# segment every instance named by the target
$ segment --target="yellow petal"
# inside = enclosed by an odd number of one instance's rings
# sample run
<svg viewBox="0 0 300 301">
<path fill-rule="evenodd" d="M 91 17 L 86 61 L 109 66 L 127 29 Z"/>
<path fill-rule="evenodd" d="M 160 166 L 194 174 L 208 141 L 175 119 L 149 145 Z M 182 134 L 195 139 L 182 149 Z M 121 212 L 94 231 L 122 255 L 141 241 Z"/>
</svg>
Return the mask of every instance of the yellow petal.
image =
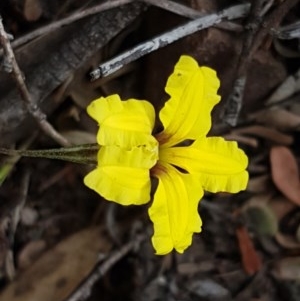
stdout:
<svg viewBox="0 0 300 301">
<path fill-rule="evenodd" d="M 166 146 L 174 145 L 184 140 L 189 139 L 194 140 L 200 136 L 205 137 L 211 126 L 211 112 L 214 106 L 220 101 L 220 97 L 217 93 L 220 83 L 214 70 L 207 67 L 199 67 L 197 63 L 192 57 L 186 56 L 182 56 L 176 65 L 173 73 L 169 78 L 165 90 L 170 95 L 170 99 L 166 102 L 159 115 L 164 127 L 164 131 L 157 135 L 157 139 Z"/>
<path fill-rule="evenodd" d="M 99 123 L 100 127 L 97 136 L 97 142 L 101 145 L 117 145 L 126 148 L 131 148 L 132 146 L 147 145 L 151 145 L 155 144 L 154 139 L 151 134 L 154 125 L 155 113 L 153 106 L 149 102 L 140 100 L 130 99 L 126 101 L 121 101 L 120 97 L 117 94 L 106 97 L 107 98 L 102 97 L 93 101 L 87 108 L 88 114 Z"/>
<path fill-rule="evenodd" d="M 180 254 L 192 243 L 192 236 L 194 232 L 200 232 L 202 223 L 198 213 L 198 205 L 199 201 L 203 195 L 203 190 L 199 184 L 199 180 L 191 175 L 181 173 L 171 165 L 160 162 L 155 175 L 159 180 L 158 188 L 155 193 L 153 202 L 149 210 L 149 215 L 154 225 L 154 234 L 152 238 L 152 242 L 157 254 L 159 255 L 168 254 L 174 247 Z"/>
<path fill-rule="evenodd" d="M 248 164 L 248 158 L 242 150 L 238 148 L 237 143 L 232 141 L 226 141 L 220 137 L 210 137 L 196 140 L 190 147 L 174 147 L 166 149 L 161 149 L 160 154 L 160 160 L 164 161 L 177 166 L 192 174 L 199 174 L 204 190 L 212 192 L 217 192 L 221 191 L 234 193 L 246 188 L 248 181 L 248 172 L 245 170 Z"/>
<path fill-rule="evenodd" d="M 85 185 L 92 189 L 105 198 L 105 199 L 116 202 L 123 205 L 129 205 L 133 204 L 138 205 L 146 203 L 150 200 L 150 190 L 151 186 L 149 170 L 156 162 L 157 158 L 157 153 L 151 152 L 144 147 L 135 147 L 130 150 L 125 150 L 115 146 L 103 146 L 98 153 L 98 167 L 87 175 L 84 179 Z"/>
</svg>

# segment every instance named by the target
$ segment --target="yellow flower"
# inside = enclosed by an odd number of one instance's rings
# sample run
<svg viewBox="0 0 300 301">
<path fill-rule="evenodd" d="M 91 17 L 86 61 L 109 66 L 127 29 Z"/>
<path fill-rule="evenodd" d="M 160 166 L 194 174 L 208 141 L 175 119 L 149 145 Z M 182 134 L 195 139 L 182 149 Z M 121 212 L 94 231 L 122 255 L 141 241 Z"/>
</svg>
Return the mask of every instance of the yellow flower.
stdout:
<svg viewBox="0 0 300 301">
<path fill-rule="evenodd" d="M 216 94 L 219 87 L 219 81 L 214 70 L 207 67 L 199 67 L 196 61 L 188 56 L 181 56 L 166 84 L 165 90 L 171 96 L 159 114 L 164 130 L 156 135 L 152 133 L 155 120 L 155 114 L 153 106 L 147 101 L 131 99 L 122 102 L 118 95 L 113 95 L 97 99 L 90 104 L 87 109 L 88 114 L 99 123 L 100 127 L 97 136 L 97 142 L 101 147 L 98 154 L 98 166 L 85 177 L 84 181 L 85 185 L 94 190 L 106 199 L 124 205 L 141 205 L 150 201 L 151 176 L 158 178 L 158 186 L 149 210 L 149 215 L 154 225 L 154 234 L 152 238 L 152 242 L 157 254 L 165 254 L 170 252 L 173 248 L 181 254 L 191 243 L 193 232 L 200 232 L 202 223 L 198 213 L 198 204 L 203 195 L 203 190 L 214 192 L 222 191 L 234 193 L 246 188 L 248 180 L 248 174 L 246 170 L 248 159 L 242 150 L 238 148 L 237 143 L 226 141 L 220 137 L 206 137 L 211 125 L 211 110 L 220 100 L 220 96 Z"/>
</svg>

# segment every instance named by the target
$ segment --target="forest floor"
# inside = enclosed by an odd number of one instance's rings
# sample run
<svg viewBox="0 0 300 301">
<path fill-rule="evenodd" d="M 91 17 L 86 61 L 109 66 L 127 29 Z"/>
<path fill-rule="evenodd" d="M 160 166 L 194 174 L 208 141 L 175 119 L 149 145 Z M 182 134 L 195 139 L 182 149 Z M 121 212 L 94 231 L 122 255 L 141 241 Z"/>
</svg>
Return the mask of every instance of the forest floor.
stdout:
<svg viewBox="0 0 300 301">
<path fill-rule="evenodd" d="M 199 204 L 199 212 L 203 222 L 202 232 L 193 236 L 193 243 L 183 254 L 175 253 L 157 257 L 151 243 L 153 226 L 148 216 L 148 205 L 124 207 L 107 201 L 83 185 L 83 179 L 92 167 L 57 160 L 0 156 L 0 301 L 32 301 L 125 300 L 148 301 L 160 300 L 251 301 L 298 301 L 300 297 L 300 192 L 299 172 L 300 114 L 300 4 L 297 0 L 273 1 L 251 0 L 252 6 L 246 15 L 209 26 L 129 63 L 107 77 L 91 81 L 89 73 L 100 64 L 141 43 L 200 16 L 217 13 L 230 6 L 245 4 L 245 2 L 224 0 L 144 1 L 8 0 L 0 2 L 0 11 L 5 32 L 10 35 L 10 42 L 1 36 L 1 46 L 11 45 L 30 97 L 19 93 L 17 86 L 23 81 L 14 72 L 14 67 L 4 48 L 0 49 L 1 62 L 0 79 L 0 125 L 1 147 L 12 149 L 52 149 L 69 143 L 76 145 L 96 142 L 97 124 L 86 114 L 86 107 L 94 99 L 116 93 L 123 99 L 134 98 L 150 100 L 158 114 L 167 98 L 164 88 L 167 79 L 182 53 L 195 57 L 199 64 L 215 68 L 221 83 L 219 93 L 222 99 L 213 112 L 210 136 L 221 136 L 228 140 L 235 140 L 248 156 L 250 177 L 247 189 L 237 194 L 219 193 L 206 193 Z M 46 114 L 48 123 L 53 129 L 41 129 L 42 111 Z M 27 112 L 37 104 L 35 118 Z"/>
</svg>

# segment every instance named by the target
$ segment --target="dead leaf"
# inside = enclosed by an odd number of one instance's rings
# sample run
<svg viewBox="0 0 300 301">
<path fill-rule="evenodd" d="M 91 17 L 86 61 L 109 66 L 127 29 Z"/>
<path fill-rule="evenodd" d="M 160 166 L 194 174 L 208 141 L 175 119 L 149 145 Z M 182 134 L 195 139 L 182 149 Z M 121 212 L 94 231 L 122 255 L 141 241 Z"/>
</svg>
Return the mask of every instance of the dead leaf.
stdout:
<svg viewBox="0 0 300 301">
<path fill-rule="evenodd" d="M 229 141 L 238 141 L 236 142 L 241 143 L 250 146 L 254 148 L 257 148 L 258 146 L 258 140 L 254 138 L 235 134 L 234 131 L 228 134 L 224 135 L 224 138 Z"/>
<path fill-rule="evenodd" d="M 0 295 L 0 300 L 19 301 L 60 301 L 65 299 L 91 271 L 97 262 L 99 257 L 99 253 L 107 253 L 111 247 L 110 242 L 105 237 L 103 229 L 96 227 L 81 231 L 64 240 L 39 258 L 30 268 L 19 274 L 15 281 L 11 282 L 3 291 Z"/>
<path fill-rule="evenodd" d="M 250 174 L 260 175 L 261 174 L 265 174 L 269 173 L 269 167 L 266 163 L 267 159 L 269 156 L 268 150 L 262 149 L 260 149 L 259 153 L 252 157 L 249 163 L 248 170 Z"/>
<path fill-rule="evenodd" d="M 275 213 L 269 205 L 269 203 L 271 198 L 271 194 L 263 194 L 252 197 L 243 208 L 243 213 L 248 224 L 258 235 L 265 236 L 271 236 L 275 235 L 278 231 L 278 220 Z"/>
<path fill-rule="evenodd" d="M 300 123 L 300 116 L 297 115 L 284 109 L 278 108 L 274 108 L 276 109 L 268 109 L 262 110 L 250 116 L 250 118 L 257 122 L 274 127 L 280 130 L 287 131 L 295 130 L 295 128 L 299 127 Z"/>
<path fill-rule="evenodd" d="M 236 229 L 236 233 L 240 250 L 241 253 L 243 266 L 245 271 L 248 275 L 252 275 L 259 271 L 262 267 L 262 263 L 260 258 L 255 249 L 252 241 L 249 236 L 248 232 L 245 227 L 239 227 Z"/>
<path fill-rule="evenodd" d="M 268 167 L 264 164 L 256 164 L 250 161 L 250 164 L 248 166 L 248 170 L 250 174 L 260 174 L 268 172 Z"/>
<path fill-rule="evenodd" d="M 291 236 L 284 234 L 280 232 L 278 232 L 275 236 L 275 238 L 278 244 L 282 247 L 286 249 L 294 250 L 297 249 L 299 250 L 300 248 L 300 243 L 297 241 Z"/>
<path fill-rule="evenodd" d="M 263 126 L 257 125 L 253 125 L 255 126 L 249 126 L 244 128 L 236 129 L 235 131 L 237 134 L 252 135 L 266 139 L 281 145 L 291 145 L 293 142 L 293 138 L 289 135 L 281 133 L 275 129 L 270 128 Z"/>
<path fill-rule="evenodd" d="M 273 198 L 268 202 L 268 206 L 272 209 L 276 216 L 279 221 L 285 216 L 293 210 L 295 209 L 296 205 L 288 200 L 286 197 L 282 196 L 278 196 L 274 198 Z"/>
<path fill-rule="evenodd" d="M 300 281 L 300 276 L 299 272 L 300 266 L 300 257 L 288 257 L 277 261 L 274 267 L 273 272 L 276 277 L 282 280 Z"/>
<path fill-rule="evenodd" d="M 202 278 L 204 279 L 195 279 L 189 282 L 188 283 L 187 290 L 191 292 L 193 296 L 197 296 L 196 297 L 195 299 L 206 300 L 223 301 L 227 301 L 232 300 L 232 297 L 230 291 L 226 288 L 212 279 L 206 278 Z M 167 298 L 162 298 L 165 299 Z"/>
<path fill-rule="evenodd" d="M 298 243 L 299 242 L 300 244 L 300 225 L 298 225 L 295 236 Z"/>
<path fill-rule="evenodd" d="M 295 93 L 299 91 L 300 87 L 300 68 L 296 73 L 287 77 L 283 82 L 272 94 L 268 99 L 266 102 L 267 105 L 274 104 L 284 100 L 291 96 Z"/>
<path fill-rule="evenodd" d="M 248 224 L 258 235 L 266 236 L 273 236 L 277 234 L 279 227 L 279 223 L 282 219 L 284 217 L 294 209 L 296 205 L 283 196 L 273 197 L 269 190 L 269 194 L 260 194 L 256 195 L 249 199 L 247 203 L 243 207 L 242 211 L 245 217 Z"/>
<path fill-rule="evenodd" d="M 275 280 L 276 286 L 276 292 L 283 292 L 282 298 L 279 299 L 286 300 L 295 301 L 299 300 L 300 279 L 300 275 L 299 271 L 300 267 L 300 256 L 294 257 L 287 257 L 280 259 L 276 260 L 273 264 L 271 271 L 272 278 Z"/>
<path fill-rule="evenodd" d="M 192 275 L 198 273 L 207 273 L 211 272 L 215 270 L 215 264 L 213 260 L 204 260 L 197 264 L 194 262 L 179 263 L 178 266 L 178 273 L 182 275 Z"/>
<path fill-rule="evenodd" d="M 247 187 L 247 191 L 258 193 L 267 192 L 270 188 L 270 178 L 268 174 L 264 174 L 256 177 L 250 177 L 249 182 Z"/>
<path fill-rule="evenodd" d="M 298 205 L 300 205 L 300 189 L 299 172 L 297 162 L 293 154 L 288 147 L 281 146 L 277 146 L 272 148 L 270 152 L 271 172 L 273 181 L 277 188 L 289 199 Z"/>
<path fill-rule="evenodd" d="M 24 4 L 24 8 L 23 11 L 25 19 L 30 22 L 37 21 L 41 16 L 43 11 L 41 5 L 40 0 L 25 0 Z"/>
<path fill-rule="evenodd" d="M 300 115 L 300 104 L 296 102 L 299 98 L 299 94 L 296 94 L 294 97 L 290 98 L 289 105 L 289 110 L 295 114 L 298 115 Z"/>
<path fill-rule="evenodd" d="M 65 96 L 70 96 L 76 105 L 80 108 L 85 110 L 91 101 L 102 96 L 98 89 L 99 84 L 104 83 L 108 80 L 106 76 L 102 79 L 92 82 L 88 80 L 86 75 L 92 70 L 98 67 L 99 63 L 106 59 L 103 56 L 103 51 L 99 51 L 88 59 L 83 66 L 77 69 L 74 73 L 71 81 L 70 81 L 66 91 L 65 92 Z M 109 54 L 112 56 L 114 54 Z"/>
<path fill-rule="evenodd" d="M 300 52 L 297 50 L 291 49 L 293 48 L 288 47 L 282 42 L 278 39 L 274 39 L 273 42 L 274 47 L 277 52 L 282 56 L 286 58 L 299 58 L 300 56 Z"/>
<path fill-rule="evenodd" d="M 33 264 L 41 254 L 45 251 L 46 247 L 46 242 L 43 240 L 35 240 L 26 244 L 24 248 L 22 248 L 22 249 L 18 255 L 18 268 L 24 270 Z"/>
</svg>

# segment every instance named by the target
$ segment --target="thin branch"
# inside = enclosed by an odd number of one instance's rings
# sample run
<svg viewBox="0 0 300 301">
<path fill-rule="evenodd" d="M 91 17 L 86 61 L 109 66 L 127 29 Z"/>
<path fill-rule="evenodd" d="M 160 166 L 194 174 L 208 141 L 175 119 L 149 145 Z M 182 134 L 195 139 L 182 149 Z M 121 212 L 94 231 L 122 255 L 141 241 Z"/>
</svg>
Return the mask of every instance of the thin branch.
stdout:
<svg viewBox="0 0 300 301">
<path fill-rule="evenodd" d="M 262 23 L 260 20 L 262 6 L 264 2 L 263 0 L 256 0 L 252 6 L 247 25 L 248 32 L 245 38 L 237 69 L 237 75 L 231 95 L 230 95 L 225 108 L 225 112 L 223 118 L 224 121 L 232 126 L 237 124 L 240 111 L 241 111 L 244 94 L 244 90 L 246 83 L 246 74 L 250 63 L 254 54 L 264 39 L 274 27 L 278 27 L 284 17 L 289 11 L 300 0 L 286 0 L 268 15 Z"/>
<path fill-rule="evenodd" d="M 186 23 L 185 24 L 165 33 L 143 43 L 129 50 L 107 62 L 102 64 L 90 73 L 92 80 L 107 76 L 120 69 L 125 65 L 153 51 L 166 46 L 186 36 L 219 23 L 225 20 L 229 20 L 244 17 L 249 11 L 249 4 L 244 4 L 242 5 L 237 5 L 223 10 L 217 13 L 207 15 Z"/>
<path fill-rule="evenodd" d="M 110 0 L 90 8 L 80 11 L 76 12 L 73 14 L 67 17 L 55 22 L 53 22 L 45 26 L 39 28 L 17 39 L 11 43 L 13 48 L 15 48 L 28 42 L 42 35 L 44 35 L 54 31 L 64 26 L 84 18 L 101 12 L 107 10 L 124 5 L 135 1 L 133 0 Z"/>
<path fill-rule="evenodd" d="M 62 27 L 70 24 L 74 22 L 95 14 L 117 7 L 136 1 L 134 0 L 110 0 L 95 6 L 76 12 L 71 15 L 60 20 L 49 24 L 39 28 L 15 40 L 11 44 L 13 48 L 15 48 L 24 44 L 42 35 L 44 35 L 54 31 Z M 162 1 L 152 0 L 140 0 L 140 1 L 159 7 L 183 16 L 193 19 L 203 16 L 203 13 L 188 7 L 169 0 Z M 225 22 L 216 26 L 218 27 L 233 31 L 241 31 L 241 26 L 230 22 Z M 0 55 L 2 54 L 2 50 L 0 50 Z"/>
<path fill-rule="evenodd" d="M 73 293 L 64 301 L 82 301 L 87 299 L 90 295 L 93 285 L 105 275 L 108 271 L 110 269 L 121 259 L 131 251 L 139 244 L 144 240 L 145 236 L 138 236 L 135 240 L 130 242 L 123 246 L 120 250 L 116 251 L 107 259 L 103 262 L 98 264 L 94 269 L 87 277 L 79 286 L 74 293 Z"/>
<path fill-rule="evenodd" d="M 30 91 L 31 96 L 34 102 L 39 106 L 44 105 L 49 112 L 56 108 L 59 102 L 55 101 L 50 102 L 46 102 L 46 98 L 52 95 L 53 91 L 62 85 L 66 86 L 66 82 L 72 77 L 75 71 L 83 65 L 104 46 L 132 22 L 138 18 L 145 8 L 145 4 L 134 2 L 129 4 L 91 16 L 83 20 L 82 24 L 74 30 L 62 41 L 55 43 L 56 47 L 48 51 L 44 60 L 40 60 L 35 66 L 31 73 L 26 71 L 26 84 Z M 14 137 L 20 137 L 24 134 L 19 130 L 25 123 L 28 113 L 24 104 L 20 101 L 17 89 L 12 89 L 1 96 L 1 105 L 0 116 L 1 124 L 0 131 L 3 144 L 10 143 L 15 140 Z M 38 53 L 46 54 L 44 50 L 40 51 L 39 47 L 34 47 Z M 11 103 L 14 103 L 15 109 L 12 110 Z M 25 132 L 32 128 L 31 124 Z M 30 60 L 34 60 L 33 55 Z M 32 63 L 28 65 L 29 68 Z"/>
<path fill-rule="evenodd" d="M 300 21 L 298 21 L 291 24 L 284 26 L 280 27 L 279 29 L 273 30 L 272 35 L 279 39 L 287 40 L 292 39 L 300 38 Z"/>
<path fill-rule="evenodd" d="M 285 0 L 272 12 L 268 15 L 264 21 L 263 21 L 261 30 L 257 33 L 253 42 L 253 45 L 250 52 L 252 56 L 253 55 L 261 44 L 265 37 L 276 28 L 279 27 L 279 26 L 283 19 L 290 10 L 298 3 L 299 3 L 299 0 Z"/>
<path fill-rule="evenodd" d="M 71 144 L 67 140 L 58 133 L 46 119 L 46 116 L 32 100 L 31 96 L 27 88 L 21 71 L 16 60 L 15 56 L 8 37 L 3 25 L 2 21 L 2 17 L 0 15 L 0 42 L 3 48 L 7 61 L 11 67 L 11 73 L 14 80 L 16 84 L 22 99 L 27 107 L 28 112 L 32 115 L 39 125 L 41 129 L 58 143 L 63 146 L 68 146 Z"/>
<path fill-rule="evenodd" d="M 160 0 L 141 0 L 148 4 L 161 8 L 179 15 L 192 19 L 194 19 L 205 16 L 205 13 L 203 13 L 199 11 L 189 7 L 173 1 L 167 0 L 162 1 Z M 220 24 L 216 24 L 215 27 L 224 29 L 232 31 L 242 31 L 242 26 L 231 22 L 221 22 Z"/>
<path fill-rule="evenodd" d="M 225 107 L 225 112 L 222 120 L 232 126 L 236 125 L 242 106 L 244 95 L 244 91 L 246 83 L 246 75 L 249 63 L 252 59 L 250 52 L 253 42 L 255 36 L 261 24 L 260 20 L 260 16 L 263 5 L 263 0 L 254 0 L 251 6 L 247 22 L 245 28 L 247 30 L 245 35 L 236 73 L 236 79 L 233 86 L 231 94 L 230 94 Z"/>
<path fill-rule="evenodd" d="M 10 280 L 13 280 L 15 276 L 15 267 L 13 257 L 14 259 L 13 253 L 15 241 L 15 235 L 18 224 L 20 220 L 21 213 L 25 205 L 25 204 L 27 197 L 30 179 L 30 172 L 26 171 L 22 176 L 22 179 L 20 185 L 20 192 L 15 205 L 10 215 L 11 221 L 8 236 L 10 246 L 10 250 L 7 255 L 5 265 L 6 271 L 8 276 Z"/>
<path fill-rule="evenodd" d="M 269 0 L 265 3 L 263 3 L 263 6 L 260 13 L 259 14 L 261 17 L 265 15 L 271 8 L 274 4 L 275 0 Z"/>
<path fill-rule="evenodd" d="M 195 19 L 201 17 L 203 17 L 205 14 L 201 12 L 187 6 L 178 3 L 173 1 L 167 0 L 162 1 L 160 0 L 141 0 L 144 2 L 163 9 L 174 13 L 191 19 Z"/>
</svg>

